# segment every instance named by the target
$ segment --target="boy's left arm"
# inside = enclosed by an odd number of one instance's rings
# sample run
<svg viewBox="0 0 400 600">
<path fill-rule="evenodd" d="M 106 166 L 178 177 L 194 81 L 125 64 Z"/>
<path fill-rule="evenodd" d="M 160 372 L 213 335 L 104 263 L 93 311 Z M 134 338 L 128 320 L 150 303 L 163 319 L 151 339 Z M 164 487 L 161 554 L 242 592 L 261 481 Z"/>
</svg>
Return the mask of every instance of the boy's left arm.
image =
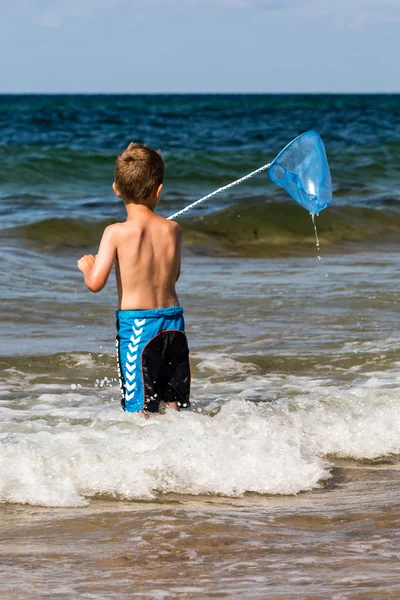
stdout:
<svg viewBox="0 0 400 600">
<path fill-rule="evenodd" d="M 96 258 L 92 255 L 86 255 L 79 259 L 77 264 L 84 276 L 84 281 L 89 290 L 93 292 L 97 292 L 103 289 L 106 284 L 116 256 L 116 244 L 115 227 L 112 225 L 107 227 L 104 231 Z"/>
</svg>

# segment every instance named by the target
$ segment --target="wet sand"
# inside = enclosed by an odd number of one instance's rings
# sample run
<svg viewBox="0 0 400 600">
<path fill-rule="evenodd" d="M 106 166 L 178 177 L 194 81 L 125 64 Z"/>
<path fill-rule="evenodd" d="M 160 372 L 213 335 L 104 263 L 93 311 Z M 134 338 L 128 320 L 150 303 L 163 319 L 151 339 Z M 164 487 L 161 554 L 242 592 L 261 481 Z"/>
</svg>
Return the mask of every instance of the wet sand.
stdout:
<svg viewBox="0 0 400 600">
<path fill-rule="evenodd" d="M 85 509 L 53 509 L 15 505 L 3 505 L 1 522 L 0 577 L 3 582 L 0 597 L 7 598 L 134 598 L 151 599 L 254 598 L 315 600 L 321 598 L 361 600 L 368 599 L 398 598 L 400 594 L 400 464 L 395 458 L 370 464 L 348 461 L 337 462 L 324 488 L 294 496 L 269 496 L 247 495 L 242 498 L 164 496 L 151 503 L 125 503 L 98 499 Z"/>
</svg>

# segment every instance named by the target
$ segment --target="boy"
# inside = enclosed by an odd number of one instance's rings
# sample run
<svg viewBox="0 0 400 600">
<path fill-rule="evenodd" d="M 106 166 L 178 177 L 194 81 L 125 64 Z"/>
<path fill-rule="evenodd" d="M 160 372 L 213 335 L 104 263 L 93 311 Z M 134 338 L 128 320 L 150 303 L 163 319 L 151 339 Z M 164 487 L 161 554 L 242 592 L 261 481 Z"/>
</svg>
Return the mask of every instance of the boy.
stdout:
<svg viewBox="0 0 400 600">
<path fill-rule="evenodd" d="M 160 402 L 167 402 L 170 408 L 178 410 L 189 406 L 190 381 L 189 352 L 184 329 L 183 309 L 179 305 L 175 285 L 180 275 L 182 233 L 178 224 L 158 216 L 153 212 L 159 202 L 164 176 L 164 161 L 159 153 L 143 145 L 132 143 L 116 158 L 114 193 L 123 200 L 127 214 L 127 221 L 108 226 L 103 234 L 97 256 L 85 255 L 78 262 L 78 267 L 83 273 L 86 286 L 93 292 L 99 292 L 105 285 L 115 261 L 115 265 L 118 293 L 117 330 L 117 356 L 120 384 L 123 395 L 121 402 L 123 409 L 129 412 L 159 412 Z"/>
</svg>

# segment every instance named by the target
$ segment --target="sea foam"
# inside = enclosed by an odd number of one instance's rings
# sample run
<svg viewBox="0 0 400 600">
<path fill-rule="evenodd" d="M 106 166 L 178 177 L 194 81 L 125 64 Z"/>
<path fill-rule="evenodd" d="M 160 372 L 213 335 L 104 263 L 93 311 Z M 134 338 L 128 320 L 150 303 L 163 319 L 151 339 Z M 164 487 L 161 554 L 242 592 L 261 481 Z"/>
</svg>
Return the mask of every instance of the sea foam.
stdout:
<svg viewBox="0 0 400 600">
<path fill-rule="evenodd" d="M 149 419 L 124 413 L 116 407 L 96 406 L 85 395 L 73 394 L 73 402 L 63 410 L 47 410 L 58 397 L 45 394 L 48 419 L 29 420 L 3 428 L 0 440 L 0 501 L 49 506 L 84 506 L 93 497 L 98 495 L 127 500 L 149 500 L 162 493 L 193 495 L 207 494 L 237 497 L 249 492 L 264 494 L 294 494 L 317 487 L 330 476 L 330 465 L 325 458 L 335 456 L 370 459 L 400 452 L 400 415 L 398 409 L 399 392 L 378 385 L 379 377 L 370 377 L 361 385 L 351 388 L 328 386 L 303 378 L 293 378 L 285 387 L 287 391 L 295 386 L 309 389 L 302 394 L 283 396 L 274 403 L 258 402 L 236 399 L 225 402 L 213 412 L 205 407 L 202 413 L 195 411 L 178 413 L 171 411 Z"/>
</svg>

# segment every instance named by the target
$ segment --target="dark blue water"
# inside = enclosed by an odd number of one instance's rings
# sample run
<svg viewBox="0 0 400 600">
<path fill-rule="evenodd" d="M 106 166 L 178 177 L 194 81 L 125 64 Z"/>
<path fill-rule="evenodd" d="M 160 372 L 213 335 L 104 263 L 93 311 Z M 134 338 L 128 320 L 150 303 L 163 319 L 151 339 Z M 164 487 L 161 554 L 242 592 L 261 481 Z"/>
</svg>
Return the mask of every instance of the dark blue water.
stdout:
<svg viewBox="0 0 400 600">
<path fill-rule="evenodd" d="M 334 183 L 335 203 L 339 205 L 365 205 L 378 209 L 396 206 L 400 199 L 399 167 L 400 161 L 400 95 L 248 95 L 72 96 L 24 96 L 0 96 L 0 225 L 7 227 L 20 223 L 31 223 L 55 217 L 68 217 L 90 219 L 123 218 L 123 209 L 111 192 L 115 156 L 133 139 L 161 149 L 166 162 L 166 177 L 161 212 L 167 214 L 270 161 L 294 137 L 310 128 L 319 131 L 325 143 Z M 286 194 L 262 175 L 197 210 L 202 211 L 218 210 L 233 203 L 275 201 L 290 202 Z"/>
</svg>

